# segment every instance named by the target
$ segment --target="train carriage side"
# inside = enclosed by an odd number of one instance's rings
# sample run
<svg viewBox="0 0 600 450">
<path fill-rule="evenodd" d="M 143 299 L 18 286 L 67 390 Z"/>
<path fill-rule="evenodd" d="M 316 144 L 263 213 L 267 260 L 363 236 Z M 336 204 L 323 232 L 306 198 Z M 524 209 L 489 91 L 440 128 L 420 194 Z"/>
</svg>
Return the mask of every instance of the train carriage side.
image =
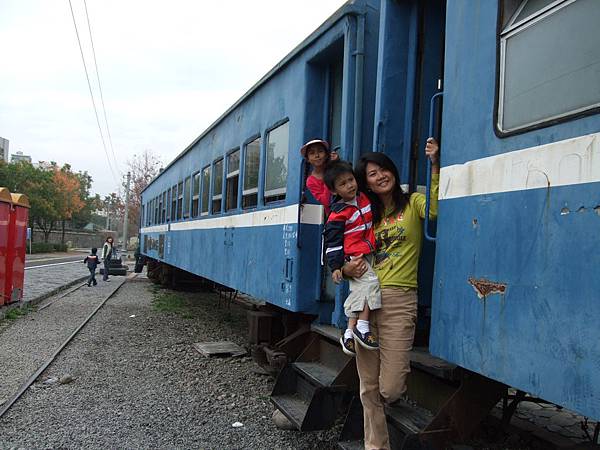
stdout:
<svg viewBox="0 0 600 450">
<path fill-rule="evenodd" d="M 322 228 L 322 208 L 314 204 L 302 204 L 302 160 L 298 151 L 303 142 L 314 137 L 325 137 L 334 145 L 341 145 L 343 158 L 351 159 L 353 152 L 362 147 L 371 147 L 372 122 L 360 120 L 361 115 L 372 117 L 377 43 L 378 1 L 351 1 L 346 4 L 270 72 L 174 160 L 142 193 L 143 215 L 141 231 L 142 253 L 151 259 L 213 281 L 291 311 L 318 315 L 322 323 L 337 323 L 342 315 L 333 302 L 321 301 L 320 237 Z M 354 102 L 357 94 L 362 102 Z"/>
<path fill-rule="evenodd" d="M 594 0 L 544 1 L 477 1 L 449 2 L 446 21 L 446 46 L 444 79 L 443 152 L 430 351 L 436 355 L 485 376 L 600 420 L 600 296 L 599 257 L 600 239 L 600 36 L 595 30 L 600 20 L 600 3 Z"/>
</svg>

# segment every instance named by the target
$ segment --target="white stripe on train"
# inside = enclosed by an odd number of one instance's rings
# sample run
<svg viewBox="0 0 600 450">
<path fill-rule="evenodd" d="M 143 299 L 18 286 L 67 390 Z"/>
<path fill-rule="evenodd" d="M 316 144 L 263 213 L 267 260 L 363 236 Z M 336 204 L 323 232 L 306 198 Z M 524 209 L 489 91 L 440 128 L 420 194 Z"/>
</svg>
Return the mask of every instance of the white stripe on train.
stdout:
<svg viewBox="0 0 600 450">
<path fill-rule="evenodd" d="M 600 182 L 600 132 L 553 143 L 510 152 L 471 161 L 461 164 L 441 168 L 439 195 L 440 200 L 487 194 L 491 194 L 596 182 Z"/>
<path fill-rule="evenodd" d="M 196 219 L 189 221 L 145 227 L 141 229 L 142 233 L 191 230 L 202 229 L 215 229 L 236 227 L 240 228 L 247 227 L 272 226 L 280 225 L 295 224 L 298 222 L 298 212 L 299 204 L 288 206 L 233 215 L 225 216 Z M 320 205 L 304 204 L 301 212 L 300 221 L 302 224 L 319 225 L 323 222 L 323 207 Z"/>
</svg>

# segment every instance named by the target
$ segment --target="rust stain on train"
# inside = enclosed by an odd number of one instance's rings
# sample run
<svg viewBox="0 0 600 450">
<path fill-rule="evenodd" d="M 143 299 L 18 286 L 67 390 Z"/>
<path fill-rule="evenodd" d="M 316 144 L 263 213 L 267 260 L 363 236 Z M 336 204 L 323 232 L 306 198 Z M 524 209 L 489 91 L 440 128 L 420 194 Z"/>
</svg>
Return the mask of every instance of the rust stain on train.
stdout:
<svg viewBox="0 0 600 450">
<path fill-rule="evenodd" d="M 506 283 L 496 282 L 484 279 L 476 279 L 472 277 L 468 277 L 468 281 L 474 289 L 480 299 L 484 298 L 492 294 L 504 294 L 507 286 Z"/>
</svg>

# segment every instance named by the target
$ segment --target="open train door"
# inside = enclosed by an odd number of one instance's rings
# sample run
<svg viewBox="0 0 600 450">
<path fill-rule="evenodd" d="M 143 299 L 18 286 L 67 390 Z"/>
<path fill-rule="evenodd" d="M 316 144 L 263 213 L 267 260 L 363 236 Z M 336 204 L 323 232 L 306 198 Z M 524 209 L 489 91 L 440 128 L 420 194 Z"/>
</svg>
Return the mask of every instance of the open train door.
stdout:
<svg viewBox="0 0 600 450">
<path fill-rule="evenodd" d="M 427 178 L 427 164 L 423 149 L 427 139 L 432 133 L 436 139 L 441 140 L 441 93 L 444 58 L 446 2 L 441 0 L 424 2 L 420 1 L 401 1 L 384 0 L 382 4 L 379 57 L 374 130 L 374 150 L 388 155 L 397 166 L 404 189 L 410 192 L 424 192 Z M 431 242 L 425 242 L 421 255 L 418 278 L 419 288 L 419 308 L 416 345 L 427 346 L 430 318 L 432 281 L 435 252 L 435 245 Z M 434 114 L 431 115 L 432 99 L 435 95 Z M 435 222 L 429 228 L 431 234 L 435 235 Z"/>
</svg>

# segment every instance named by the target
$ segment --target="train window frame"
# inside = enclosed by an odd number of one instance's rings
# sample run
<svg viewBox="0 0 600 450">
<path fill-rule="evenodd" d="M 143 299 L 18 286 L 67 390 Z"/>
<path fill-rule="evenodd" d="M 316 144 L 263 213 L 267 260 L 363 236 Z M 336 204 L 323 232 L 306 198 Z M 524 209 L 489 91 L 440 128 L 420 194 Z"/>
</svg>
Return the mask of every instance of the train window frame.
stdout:
<svg viewBox="0 0 600 450">
<path fill-rule="evenodd" d="M 154 225 L 157 225 L 158 223 L 158 197 L 154 197 L 154 202 L 152 203 L 152 207 L 154 210 Z"/>
<path fill-rule="evenodd" d="M 201 217 L 209 215 L 211 210 L 211 182 L 212 166 L 208 165 L 201 169 L 201 182 L 200 205 L 200 215 Z M 207 183 L 207 186 L 204 184 Z"/>
<path fill-rule="evenodd" d="M 236 147 L 228 152 L 226 155 L 225 202 L 225 211 L 228 212 L 238 209 L 239 205 L 239 192 L 241 168 L 241 154 L 240 147 Z M 237 152 L 237 169 L 232 170 L 231 163 L 231 159 Z"/>
<path fill-rule="evenodd" d="M 177 205 L 176 216 L 176 220 L 182 220 L 183 214 L 183 180 L 178 182 L 177 187 Z"/>
<path fill-rule="evenodd" d="M 494 113 L 494 133 L 500 138 L 516 135 L 566 122 L 591 115 L 598 114 L 600 110 L 600 102 L 595 103 L 572 110 L 568 110 L 562 113 L 525 123 L 509 129 L 503 126 L 505 113 L 503 100 L 505 93 L 506 54 L 506 43 L 508 39 L 533 26 L 537 23 L 557 13 L 574 4 L 577 0 L 555 0 L 535 11 L 526 17 L 518 18 L 529 0 L 523 0 L 516 9 L 511 5 L 512 11 L 507 12 L 506 4 L 511 0 L 498 1 L 496 61 L 497 65 Z M 506 21 L 506 15 L 510 15 L 510 19 Z"/>
<path fill-rule="evenodd" d="M 173 185 L 171 188 L 170 205 L 170 218 L 171 222 L 175 222 L 177 219 L 176 220 L 177 202 L 177 185 Z"/>
<path fill-rule="evenodd" d="M 260 172 L 262 160 L 262 144 L 263 140 L 260 134 L 254 135 L 245 142 L 243 146 L 243 153 L 242 157 L 243 161 L 242 165 L 243 169 L 243 179 L 241 184 L 242 190 L 242 197 L 241 201 L 243 209 L 250 209 L 258 207 L 258 196 L 260 181 Z M 255 185 L 247 186 L 247 181 L 249 180 L 248 147 L 256 143 L 256 147 L 252 147 L 252 152 L 256 148 L 258 163 L 256 173 L 256 180 Z"/>
<path fill-rule="evenodd" d="M 162 193 L 158 195 L 158 219 L 157 223 L 160 224 L 162 223 L 162 209 L 163 205 L 162 200 Z"/>
<path fill-rule="evenodd" d="M 183 196 L 183 220 L 190 218 L 191 208 L 191 181 L 192 179 L 190 175 L 184 179 Z"/>
<path fill-rule="evenodd" d="M 264 141 L 264 149 L 262 153 L 264 161 L 263 186 L 263 200 L 265 205 L 285 201 L 287 197 L 287 180 L 289 173 L 288 168 L 289 168 L 290 124 L 289 118 L 285 118 L 277 122 L 266 130 Z M 285 163 L 286 174 L 284 177 L 285 181 L 283 187 L 267 190 L 267 184 L 269 173 L 268 149 L 269 145 L 269 138 L 274 131 L 279 130 L 282 126 L 287 126 L 287 149 L 284 153 L 286 158 Z"/>
<path fill-rule="evenodd" d="M 162 203 L 161 218 L 161 222 L 162 224 L 166 223 L 166 214 L 168 197 L 167 195 L 167 191 L 164 191 L 162 194 Z"/>
<path fill-rule="evenodd" d="M 211 214 L 215 215 L 221 213 L 223 209 L 223 185 L 224 165 L 225 157 L 220 157 L 213 162 L 212 167 L 212 181 L 211 204 Z M 217 167 L 220 167 L 221 174 L 220 175 L 220 184 L 218 193 L 216 193 L 216 185 L 219 178 L 217 171 Z M 218 204 L 218 208 L 216 207 Z"/>
<path fill-rule="evenodd" d="M 199 215 L 200 209 L 200 186 L 201 188 L 200 182 L 201 182 L 200 178 L 201 172 L 197 170 L 192 176 L 192 200 L 191 217 L 196 219 Z"/>
</svg>

